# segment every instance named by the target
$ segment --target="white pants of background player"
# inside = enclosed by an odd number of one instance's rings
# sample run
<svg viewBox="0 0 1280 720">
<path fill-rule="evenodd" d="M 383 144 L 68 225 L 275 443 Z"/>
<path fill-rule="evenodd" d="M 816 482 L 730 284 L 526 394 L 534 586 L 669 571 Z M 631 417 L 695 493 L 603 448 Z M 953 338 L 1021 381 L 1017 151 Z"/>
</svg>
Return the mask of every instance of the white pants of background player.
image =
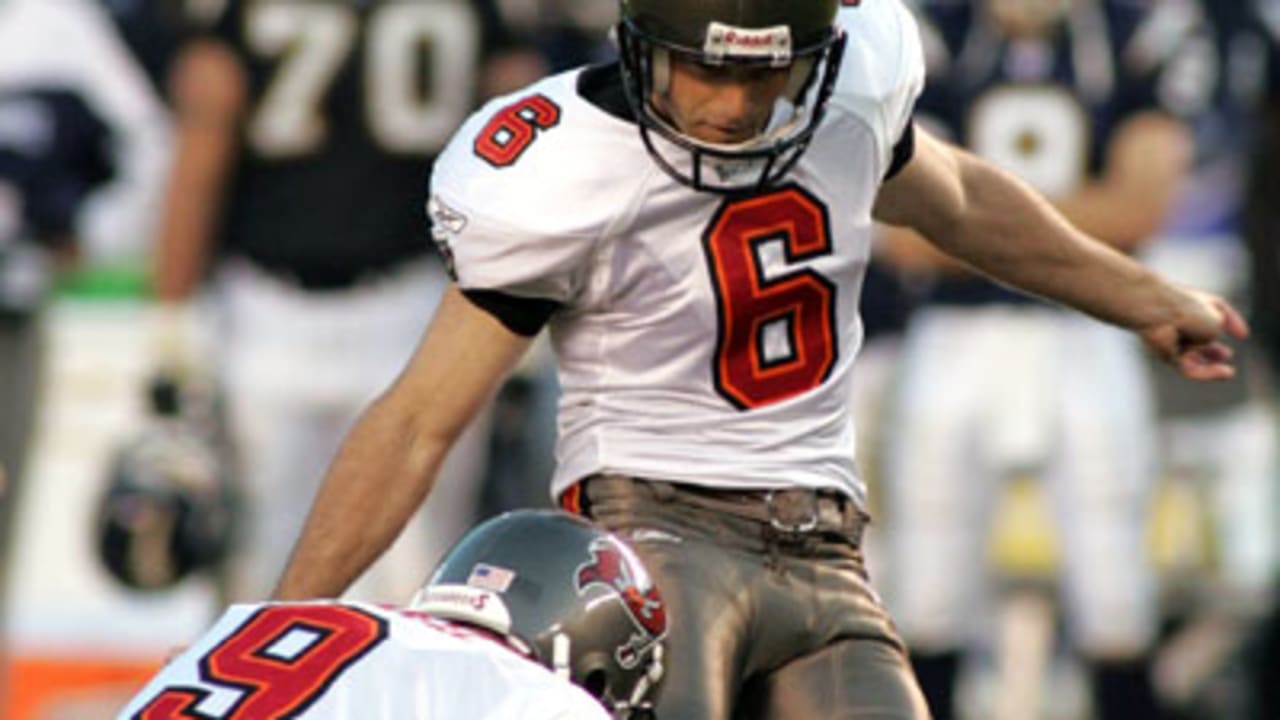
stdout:
<svg viewBox="0 0 1280 720">
<path fill-rule="evenodd" d="M 897 386 L 891 399 L 885 463 L 891 606 L 905 639 L 922 652 L 963 650 L 983 625 L 973 609 L 995 607 L 985 600 L 993 570 L 987 566 L 985 553 L 993 511 L 1008 478 L 1029 471 L 1043 480 L 1061 553 L 1060 580 L 1068 623 L 1076 647 L 1092 657 L 1123 657 L 1138 654 L 1151 642 L 1156 621 L 1154 583 L 1144 546 L 1148 497 L 1155 477 L 1153 404 L 1141 347 L 1132 336 L 1087 318 L 1042 306 L 926 307 L 914 316 L 904 343 Z"/>
<path fill-rule="evenodd" d="M 1166 467 L 1172 476 L 1201 482 L 1207 512 L 1216 533 L 1216 565 L 1211 582 L 1213 600 L 1226 606 L 1222 610 L 1253 615 L 1266 610 L 1280 564 L 1280 546 L 1277 542 L 1276 522 L 1280 514 L 1280 485 L 1276 480 L 1280 461 L 1277 455 L 1275 413 L 1264 401 L 1253 400 L 1208 416 L 1167 420 L 1163 428 Z"/>
<path fill-rule="evenodd" d="M 332 292 L 305 291 L 245 263 L 229 262 L 217 279 L 222 365 L 230 426 L 237 449 L 248 514 L 241 545 L 230 569 L 232 599 L 261 599 L 269 596 L 283 569 L 326 470 L 345 435 L 361 411 L 394 380 L 412 353 L 448 281 L 438 262 L 424 260 L 406 264 L 377 280 Z M 485 450 L 483 421 L 476 422 L 465 433 L 446 462 L 431 498 L 389 552 L 354 585 L 347 597 L 382 602 L 406 603 L 447 548 L 472 524 Z"/>
</svg>

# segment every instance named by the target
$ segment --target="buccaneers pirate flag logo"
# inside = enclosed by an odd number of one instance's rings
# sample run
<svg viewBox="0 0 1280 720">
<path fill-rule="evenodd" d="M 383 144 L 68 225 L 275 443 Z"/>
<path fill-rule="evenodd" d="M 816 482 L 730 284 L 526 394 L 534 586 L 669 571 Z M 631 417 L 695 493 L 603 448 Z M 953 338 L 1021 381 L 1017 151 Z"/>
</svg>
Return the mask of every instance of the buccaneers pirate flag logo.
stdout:
<svg viewBox="0 0 1280 720">
<path fill-rule="evenodd" d="M 631 555 L 630 550 L 609 539 L 598 538 L 590 544 L 591 560 L 578 567 L 576 574 L 576 588 L 580 594 L 599 583 L 613 592 L 623 604 L 637 631 L 624 646 L 618 647 L 617 660 L 622 666 L 628 668 L 634 667 L 641 651 L 664 636 L 666 631 L 665 608 L 652 581 L 639 570 L 639 562 Z"/>
</svg>

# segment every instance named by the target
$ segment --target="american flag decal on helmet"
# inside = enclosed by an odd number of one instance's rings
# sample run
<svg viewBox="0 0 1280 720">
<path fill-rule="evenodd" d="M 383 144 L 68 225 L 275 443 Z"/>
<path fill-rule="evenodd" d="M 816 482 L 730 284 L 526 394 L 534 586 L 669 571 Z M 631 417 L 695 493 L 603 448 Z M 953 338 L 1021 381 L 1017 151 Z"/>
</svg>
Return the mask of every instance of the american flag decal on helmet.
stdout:
<svg viewBox="0 0 1280 720">
<path fill-rule="evenodd" d="M 515 574 L 512 570 L 483 563 L 479 563 L 472 570 L 465 585 L 497 592 L 504 592 L 508 589 L 515 578 Z"/>
</svg>

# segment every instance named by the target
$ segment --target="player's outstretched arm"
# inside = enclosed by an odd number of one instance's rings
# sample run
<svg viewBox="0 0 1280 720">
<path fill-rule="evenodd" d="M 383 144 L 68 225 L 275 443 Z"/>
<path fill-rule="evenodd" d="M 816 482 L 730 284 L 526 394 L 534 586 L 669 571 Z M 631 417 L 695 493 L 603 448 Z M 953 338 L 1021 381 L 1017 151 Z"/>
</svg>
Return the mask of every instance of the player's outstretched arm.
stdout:
<svg viewBox="0 0 1280 720">
<path fill-rule="evenodd" d="M 431 324 L 405 370 L 388 391 L 367 408 L 346 439 L 315 500 L 299 540 L 273 597 L 289 600 L 338 596 L 390 545 L 431 490 L 437 472 L 453 442 L 529 346 L 531 339 L 514 333 L 466 299 L 456 286 L 449 286 Z"/>
<path fill-rule="evenodd" d="M 1171 285 L 1146 267 L 1072 226 L 1050 203 L 1013 176 L 967 152 L 942 142 L 917 126 L 916 154 L 910 163 L 881 189 L 874 212 L 878 220 L 915 229 L 946 253 L 963 260 L 997 280 L 1072 307 L 1138 333 L 1157 354 L 1191 379 L 1222 379 L 1234 375 L 1230 351 L 1219 339 L 1225 334 L 1243 338 L 1248 328 L 1239 314 L 1220 297 Z"/>
</svg>

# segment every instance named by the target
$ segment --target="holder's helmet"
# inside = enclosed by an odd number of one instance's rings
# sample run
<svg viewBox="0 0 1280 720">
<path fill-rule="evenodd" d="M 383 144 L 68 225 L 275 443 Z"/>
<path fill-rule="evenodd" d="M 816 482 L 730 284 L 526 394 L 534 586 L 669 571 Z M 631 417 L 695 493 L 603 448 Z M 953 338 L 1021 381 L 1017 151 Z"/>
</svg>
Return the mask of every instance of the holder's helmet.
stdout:
<svg viewBox="0 0 1280 720">
<path fill-rule="evenodd" d="M 640 125 L 643 142 L 660 166 L 677 180 L 698 189 L 733 191 L 765 186 L 780 179 L 801 156 L 817 127 L 834 86 L 846 38 L 835 23 L 839 0 L 621 0 L 621 20 L 617 30 L 626 96 Z M 652 104 L 654 95 L 667 91 L 673 54 L 710 66 L 740 64 L 789 70 L 786 90 L 777 102 L 767 127 L 749 141 L 729 144 L 706 142 L 682 132 Z M 654 131 L 677 147 L 665 149 L 650 136 Z M 691 154 L 691 164 L 679 154 L 685 151 Z"/>
<path fill-rule="evenodd" d="M 484 522 L 466 534 L 448 554 L 410 606 L 435 616 L 475 625 L 503 636 L 515 649 L 592 693 L 619 719 L 649 713 L 663 674 L 662 651 L 666 628 L 665 605 L 637 556 L 622 540 L 571 514 L 552 510 L 523 510 L 507 513 Z"/>
</svg>

